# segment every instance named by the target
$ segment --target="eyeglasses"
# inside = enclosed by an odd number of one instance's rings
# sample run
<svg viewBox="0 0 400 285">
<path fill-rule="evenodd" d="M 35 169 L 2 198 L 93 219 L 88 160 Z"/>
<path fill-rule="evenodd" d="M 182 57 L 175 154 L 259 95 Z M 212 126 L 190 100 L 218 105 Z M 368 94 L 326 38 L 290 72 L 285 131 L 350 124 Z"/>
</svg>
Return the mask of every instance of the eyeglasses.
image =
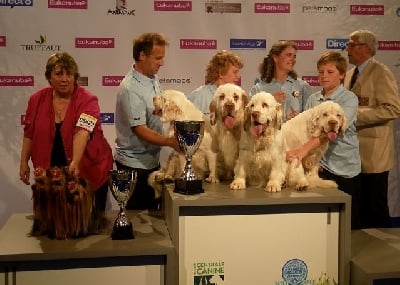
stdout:
<svg viewBox="0 0 400 285">
<path fill-rule="evenodd" d="M 347 42 L 346 44 L 346 48 L 352 48 L 356 46 L 362 45 L 366 45 L 366 43 L 353 43 Z"/>
</svg>

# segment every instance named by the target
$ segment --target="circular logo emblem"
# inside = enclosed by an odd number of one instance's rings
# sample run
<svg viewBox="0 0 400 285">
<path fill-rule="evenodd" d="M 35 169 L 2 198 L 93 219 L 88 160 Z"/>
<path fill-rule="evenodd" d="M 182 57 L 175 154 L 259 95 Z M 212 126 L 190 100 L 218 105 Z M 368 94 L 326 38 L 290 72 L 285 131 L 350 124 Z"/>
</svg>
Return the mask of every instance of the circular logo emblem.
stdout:
<svg viewBox="0 0 400 285">
<path fill-rule="evenodd" d="M 287 282 L 288 285 L 298 285 L 303 284 L 307 277 L 308 271 L 307 266 L 304 261 L 297 259 L 293 259 L 286 262 L 282 269 L 282 276 L 283 280 Z"/>
</svg>

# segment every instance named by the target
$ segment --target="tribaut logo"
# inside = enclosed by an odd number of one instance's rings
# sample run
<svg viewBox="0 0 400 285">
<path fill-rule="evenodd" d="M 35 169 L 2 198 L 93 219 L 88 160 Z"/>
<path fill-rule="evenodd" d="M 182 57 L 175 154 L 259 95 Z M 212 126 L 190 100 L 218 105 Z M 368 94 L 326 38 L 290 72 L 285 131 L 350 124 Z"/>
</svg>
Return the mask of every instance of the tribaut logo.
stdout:
<svg viewBox="0 0 400 285">
<path fill-rule="evenodd" d="M 33 0 L 0 0 L 0 6 L 10 6 L 11 8 L 23 6 L 33 6 Z"/>
<path fill-rule="evenodd" d="M 264 39 L 230 39 L 230 49 L 266 49 L 266 40 Z"/>
<path fill-rule="evenodd" d="M 20 47 L 21 45 L 23 51 L 33 51 L 54 52 L 59 52 L 62 50 L 61 45 L 55 44 L 47 44 L 47 39 L 46 35 L 40 35 L 38 39 L 34 40 L 34 44 L 21 44 Z"/>
<path fill-rule="evenodd" d="M 116 0 L 116 4 L 115 9 L 108 9 L 107 15 L 118 15 L 135 16 L 135 9 L 128 9 L 128 7 L 127 0 Z"/>
<path fill-rule="evenodd" d="M 348 39 L 333 38 L 329 38 L 327 39 L 326 40 L 326 48 L 329 49 L 338 49 L 342 50 L 346 49 L 346 44 L 348 41 Z"/>
</svg>

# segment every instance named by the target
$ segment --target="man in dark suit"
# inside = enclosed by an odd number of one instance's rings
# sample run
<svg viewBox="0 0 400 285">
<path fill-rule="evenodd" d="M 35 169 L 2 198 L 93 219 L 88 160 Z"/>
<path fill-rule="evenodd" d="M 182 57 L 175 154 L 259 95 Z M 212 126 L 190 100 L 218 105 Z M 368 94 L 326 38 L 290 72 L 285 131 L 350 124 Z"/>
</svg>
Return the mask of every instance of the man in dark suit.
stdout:
<svg viewBox="0 0 400 285">
<path fill-rule="evenodd" d="M 363 228 L 375 228 L 390 227 L 390 219 L 387 199 L 388 191 L 388 172 L 394 164 L 395 153 L 393 134 L 393 120 L 400 117 L 400 99 L 397 84 L 394 76 L 387 66 L 374 59 L 378 44 L 376 36 L 368 30 L 359 30 L 350 34 L 349 40 L 346 47 L 349 61 L 355 67 L 347 72 L 344 85 L 358 96 L 359 106 L 357 113 L 357 130 L 360 146 L 360 154 L 362 167 L 361 180 L 361 220 Z"/>
</svg>

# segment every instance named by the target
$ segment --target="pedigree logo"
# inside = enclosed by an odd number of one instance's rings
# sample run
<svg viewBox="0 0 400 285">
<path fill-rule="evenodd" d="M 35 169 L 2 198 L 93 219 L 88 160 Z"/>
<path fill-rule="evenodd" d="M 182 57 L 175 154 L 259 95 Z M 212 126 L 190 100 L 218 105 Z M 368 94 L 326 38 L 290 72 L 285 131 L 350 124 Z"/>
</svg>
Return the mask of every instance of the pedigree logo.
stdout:
<svg viewBox="0 0 400 285">
<path fill-rule="evenodd" d="M 88 7 L 88 0 L 48 0 L 48 8 L 67 9 L 87 9 Z"/>
<path fill-rule="evenodd" d="M 154 1 L 154 11 L 192 11 L 192 1 Z"/>
<path fill-rule="evenodd" d="M 33 0 L 0 0 L 0 6 L 8 6 L 12 8 L 16 7 L 27 6 L 33 6 Z"/>
<path fill-rule="evenodd" d="M 213 39 L 180 39 L 180 49 L 217 49 L 217 40 Z"/>
<path fill-rule="evenodd" d="M 400 41 L 378 41 L 378 50 L 400 50 Z"/>
<path fill-rule="evenodd" d="M 107 124 L 109 125 L 114 124 L 114 113 L 101 113 L 100 115 L 101 123 L 105 125 Z"/>
<path fill-rule="evenodd" d="M 128 10 L 128 7 L 127 0 L 117 0 L 116 3 L 115 9 L 108 9 L 107 15 L 116 15 L 131 16 L 135 16 L 135 9 Z"/>
<path fill-rule="evenodd" d="M 115 39 L 113 38 L 75 38 L 75 47 L 78 48 L 114 48 L 115 43 Z"/>
<path fill-rule="evenodd" d="M 34 76 L 0 76 L 0 86 L 34 86 Z"/>
<path fill-rule="evenodd" d="M 321 85 L 319 83 L 318 76 L 302 76 L 302 80 L 306 81 L 310 86 L 317 86 Z"/>
<path fill-rule="evenodd" d="M 266 49 L 266 40 L 264 39 L 230 39 L 230 49 Z"/>
<path fill-rule="evenodd" d="M 6 45 L 6 36 L 0 36 L 0 47 L 5 47 Z"/>
<path fill-rule="evenodd" d="M 255 3 L 254 10 L 255 13 L 272 13 L 270 14 L 279 13 L 290 13 L 290 4 L 288 3 Z"/>
<path fill-rule="evenodd" d="M 326 40 L 326 48 L 329 49 L 334 49 L 345 50 L 346 48 L 346 44 L 348 41 L 348 39 L 333 38 L 329 38 L 327 39 Z"/>
<path fill-rule="evenodd" d="M 242 11 L 242 4 L 240 3 L 226 3 L 211 1 L 207 1 L 205 4 L 205 11 L 208 13 L 241 13 Z"/>
<path fill-rule="evenodd" d="M 338 6 L 336 5 L 304 5 L 302 8 L 302 12 L 305 13 L 336 13 L 338 10 Z"/>
<path fill-rule="evenodd" d="M 350 15 L 384 15 L 384 5 L 350 5 Z"/>
<path fill-rule="evenodd" d="M 296 45 L 298 50 L 314 50 L 314 41 L 312 40 L 290 40 L 293 41 Z"/>
<path fill-rule="evenodd" d="M 34 39 L 34 44 L 22 44 L 20 45 L 23 51 L 51 52 L 55 53 L 56 52 L 60 52 L 62 49 L 61 45 L 57 44 L 47 44 L 47 39 L 46 35 L 40 35 L 35 41 Z"/>
<path fill-rule="evenodd" d="M 123 80 L 124 76 L 102 76 L 102 86 L 119 86 L 121 81 Z"/>
</svg>

